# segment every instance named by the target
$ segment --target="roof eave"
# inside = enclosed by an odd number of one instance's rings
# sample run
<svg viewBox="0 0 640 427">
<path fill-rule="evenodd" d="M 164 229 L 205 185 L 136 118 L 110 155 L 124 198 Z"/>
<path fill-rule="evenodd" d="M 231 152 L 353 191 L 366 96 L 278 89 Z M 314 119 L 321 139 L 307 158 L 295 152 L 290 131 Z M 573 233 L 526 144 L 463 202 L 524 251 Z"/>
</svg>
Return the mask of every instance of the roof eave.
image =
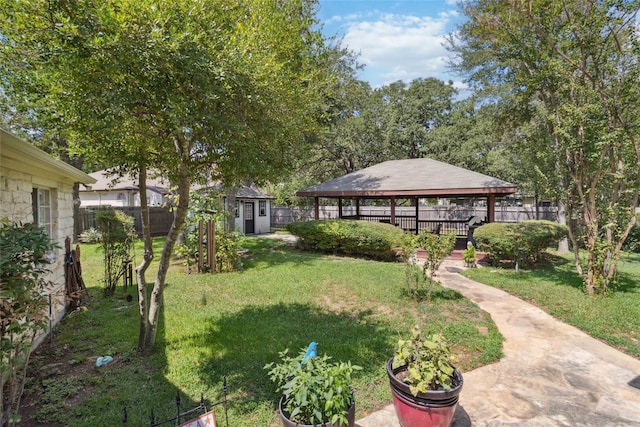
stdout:
<svg viewBox="0 0 640 427">
<path fill-rule="evenodd" d="M 313 191 L 302 190 L 295 193 L 297 197 L 314 197 L 337 198 L 371 198 L 378 197 L 382 198 L 399 197 L 443 197 L 472 196 L 505 195 L 512 194 L 517 192 L 517 187 L 497 187 L 475 188 L 441 189 L 415 190 L 383 190 L 379 191 L 375 190 L 351 191 Z"/>
</svg>

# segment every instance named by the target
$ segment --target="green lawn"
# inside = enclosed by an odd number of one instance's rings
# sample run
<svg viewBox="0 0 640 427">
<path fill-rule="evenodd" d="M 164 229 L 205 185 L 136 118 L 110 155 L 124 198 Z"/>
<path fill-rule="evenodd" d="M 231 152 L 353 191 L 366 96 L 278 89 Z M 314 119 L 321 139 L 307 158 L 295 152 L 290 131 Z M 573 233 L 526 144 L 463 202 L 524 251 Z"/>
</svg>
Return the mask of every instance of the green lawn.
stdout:
<svg viewBox="0 0 640 427">
<path fill-rule="evenodd" d="M 543 268 L 516 273 L 513 269 L 508 270 L 489 267 L 468 270 L 463 274 L 470 278 L 502 289 L 542 308 L 553 316 L 586 332 L 590 335 L 603 341 L 635 357 L 640 359 L 640 254 L 624 253 L 620 261 L 616 285 L 606 295 L 590 296 L 585 293 L 583 284 L 576 272 L 572 255 L 552 257 L 552 262 Z"/>
<path fill-rule="evenodd" d="M 281 241 L 263 238 L 249 238 L 243 246 L 249 250 L 243 271 L 227 274 L 186 274 L 184 267 L 177 263 L 169 271 L 155 353 L 149 357 L 141 357 L 134 351 L 139 330 L 135 289 L 126 293 L 120 286 L 114 298 L 104 299 L 100 282 L 103 272 L 101 256 L 96 245 L 82 245 L 83 277 L 90 288 L 92 302 L 86 311 L 77 311 L 65 318 L 57 330 L 52 346 L 45 345 L 34 357 L 31 382 L 25 400 L 25 421 L 50 425 L 109 426 L 121 425 L 123 406 L 127 407 L 130 426 L 147 425 L 152 407 L 157 419 L 165 419 L 174 415 L 176 392 L 181 392 L 182 408 L 195 406 L 202 395 L 210 402 L 219 400 L 224 377 L 228 381 L 231 403 L 228 423 L 233 426 L 275 426 L 274 405 L 278 398 L 262 366 L 277 359 L 278 352 L 286 348 L 296 351 L 314 341 L 319 342 L 319 351 L 364 367 L 356 375 L 354 384 L 358 418 L 391 403 L 384 366 L 397 339 L 418 322 L 429 330 L 442 330 L 455 346 L 458 367 L 464 372 L 500 358 L 502 338 L 488 315 L 454 291 L 436 287 L 432 304 L 418 303 L 408 298 L 405 290 L 403 265 L 299 252 Z M 102 368 L 94 368 L 95 357 L 113 355 L 115 362 Z M 136 251 L 136 262 L 142 258 L 139 247 Z M 126 302 L 127 293 L 133 294 L 133 302 Z M 155 241 L 158 253 L 163 242 Z"/>
</svg>

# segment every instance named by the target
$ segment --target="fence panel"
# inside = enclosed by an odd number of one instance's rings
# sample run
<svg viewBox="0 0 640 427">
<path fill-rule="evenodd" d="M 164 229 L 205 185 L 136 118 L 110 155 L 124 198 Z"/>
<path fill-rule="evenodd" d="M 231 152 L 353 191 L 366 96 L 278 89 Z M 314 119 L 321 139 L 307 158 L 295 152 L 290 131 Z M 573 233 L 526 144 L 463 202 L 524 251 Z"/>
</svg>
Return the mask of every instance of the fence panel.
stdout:
<svg viewBox="0 0 640 427">
<path fill-rule="evenodd" d="M 149 210 L 150 231 L 152 236 L 162 236 L 167 234 L 173 222 L 174 214 L 165 208 L 151 207 Z M 80 208 L 78 217 L 79 227 L 79 231 L 82 232 L 91 228 L 99 229 L 99 224 L 96 223 L 95 214 L 99 208 Z M 134 227 L 136 232 L 140 237 L 142 234 L 141 207 L 113 207 L 112 209 L 121 211 L 134 218 Z"/>
</svg>

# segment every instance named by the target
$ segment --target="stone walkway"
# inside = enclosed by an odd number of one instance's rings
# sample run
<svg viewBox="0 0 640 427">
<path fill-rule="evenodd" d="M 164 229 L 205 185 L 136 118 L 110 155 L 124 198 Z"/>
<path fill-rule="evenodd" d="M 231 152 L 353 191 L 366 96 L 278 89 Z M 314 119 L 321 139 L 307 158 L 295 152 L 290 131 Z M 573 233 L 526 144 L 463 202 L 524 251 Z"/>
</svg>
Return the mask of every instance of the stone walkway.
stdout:
<svg viewBox="0 0 640 427">
<path fill-rule="evenodd" d="M 500 290 L 467 279 L 458 274 L 461 263 L 447 260 L 440 269 L 439 278 L 444 286 L 457 290 L 490 314 L 504 338 L 504 357 L 497 363 L 464 373 L 464 385 L 452 427 L 476 426 L 481 427 L 548 427 L 555 426 L 578 427 L 640 427 L 640 361 L 614 349 L 578 330 L 555 319 L 540 309 Z M 355 422 L 359 427 L 399 427 L 392 405 Z"/>
</svg>

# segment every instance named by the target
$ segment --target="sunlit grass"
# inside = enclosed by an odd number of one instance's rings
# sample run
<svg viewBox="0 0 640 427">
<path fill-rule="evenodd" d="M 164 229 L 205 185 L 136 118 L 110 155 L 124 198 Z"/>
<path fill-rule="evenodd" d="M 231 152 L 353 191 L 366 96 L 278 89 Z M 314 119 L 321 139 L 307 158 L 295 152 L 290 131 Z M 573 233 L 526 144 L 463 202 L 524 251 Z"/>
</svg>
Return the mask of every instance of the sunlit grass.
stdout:
<svg viewBox="0 0 640 427">
<path fill-rule="evenodd" d="M 93 298 L 87 312 L 79 311 L 67 317 L 59 327 L 53 347 L 37 356 L 34 363 L 39 377 L 56 375 L 46 367 L 49 359 L 76 360 L 74 367 L 58 366 L 57 373 L 82 384 L 81 391 L 45 408 L 32 411 L 56 425 L 121 426 L 123 406 L 128 408 L 129 425 L 146 425 L 152 407 L 158 420 L 174 416 L 176 391 L 182 394 L 183 408 L 195 405 L 202 394 L 210 403 L 220 398 L 224 378 L 228 381 L 231 403 L 229 415 L 231 426 L 275 426 L 274 405 L 278 398 L 262 366 L 277 359 L 278 352 L 286 348 L 296 351 L 314 341 L 319 342 L 319 352 L 362 366 L 354 381 L 358 418 L 389 404 L 391 400 L 384 367 L 397 339 L 418 322 L 427 329 L 443 331 L 456 349 L 458 367 L 464 372 L 500 358 L 502 339 L 489 315 L 454 291 L 436 286 L 432 303 L 418 303 L 406 296 L 403 265 L 299 252 L 284 242 L 263 238 L 250 238 L 243 245 L 249 250 L 241 271 L 228 274 L 186 274 L 186 268 L 176 261 L 169 272 L 155 350 L 153 356 L 143 357 L 135 352 L 138 333 L 136 289 L 125 292 L 120 285 L 115 296 L 106 300 L 101 294 L 102 256 L 96 245 L 82 246 L 83 274 Z M 115 363 L 99 369 L 92 367 L 96 357 L 107 354 L 115 356 Z M 141 259 L 142 251 L 137 247 L 135 263 Z M 133 302 L 127 302 L 126 294 L 133 295 Z M 47 392 L 40 384 L 37 388 L 46 396 Z M 156 241 L 158 255 L 162 241 Z M 147 278 L 152 282 L 153 268 Z"/>
</svg>

